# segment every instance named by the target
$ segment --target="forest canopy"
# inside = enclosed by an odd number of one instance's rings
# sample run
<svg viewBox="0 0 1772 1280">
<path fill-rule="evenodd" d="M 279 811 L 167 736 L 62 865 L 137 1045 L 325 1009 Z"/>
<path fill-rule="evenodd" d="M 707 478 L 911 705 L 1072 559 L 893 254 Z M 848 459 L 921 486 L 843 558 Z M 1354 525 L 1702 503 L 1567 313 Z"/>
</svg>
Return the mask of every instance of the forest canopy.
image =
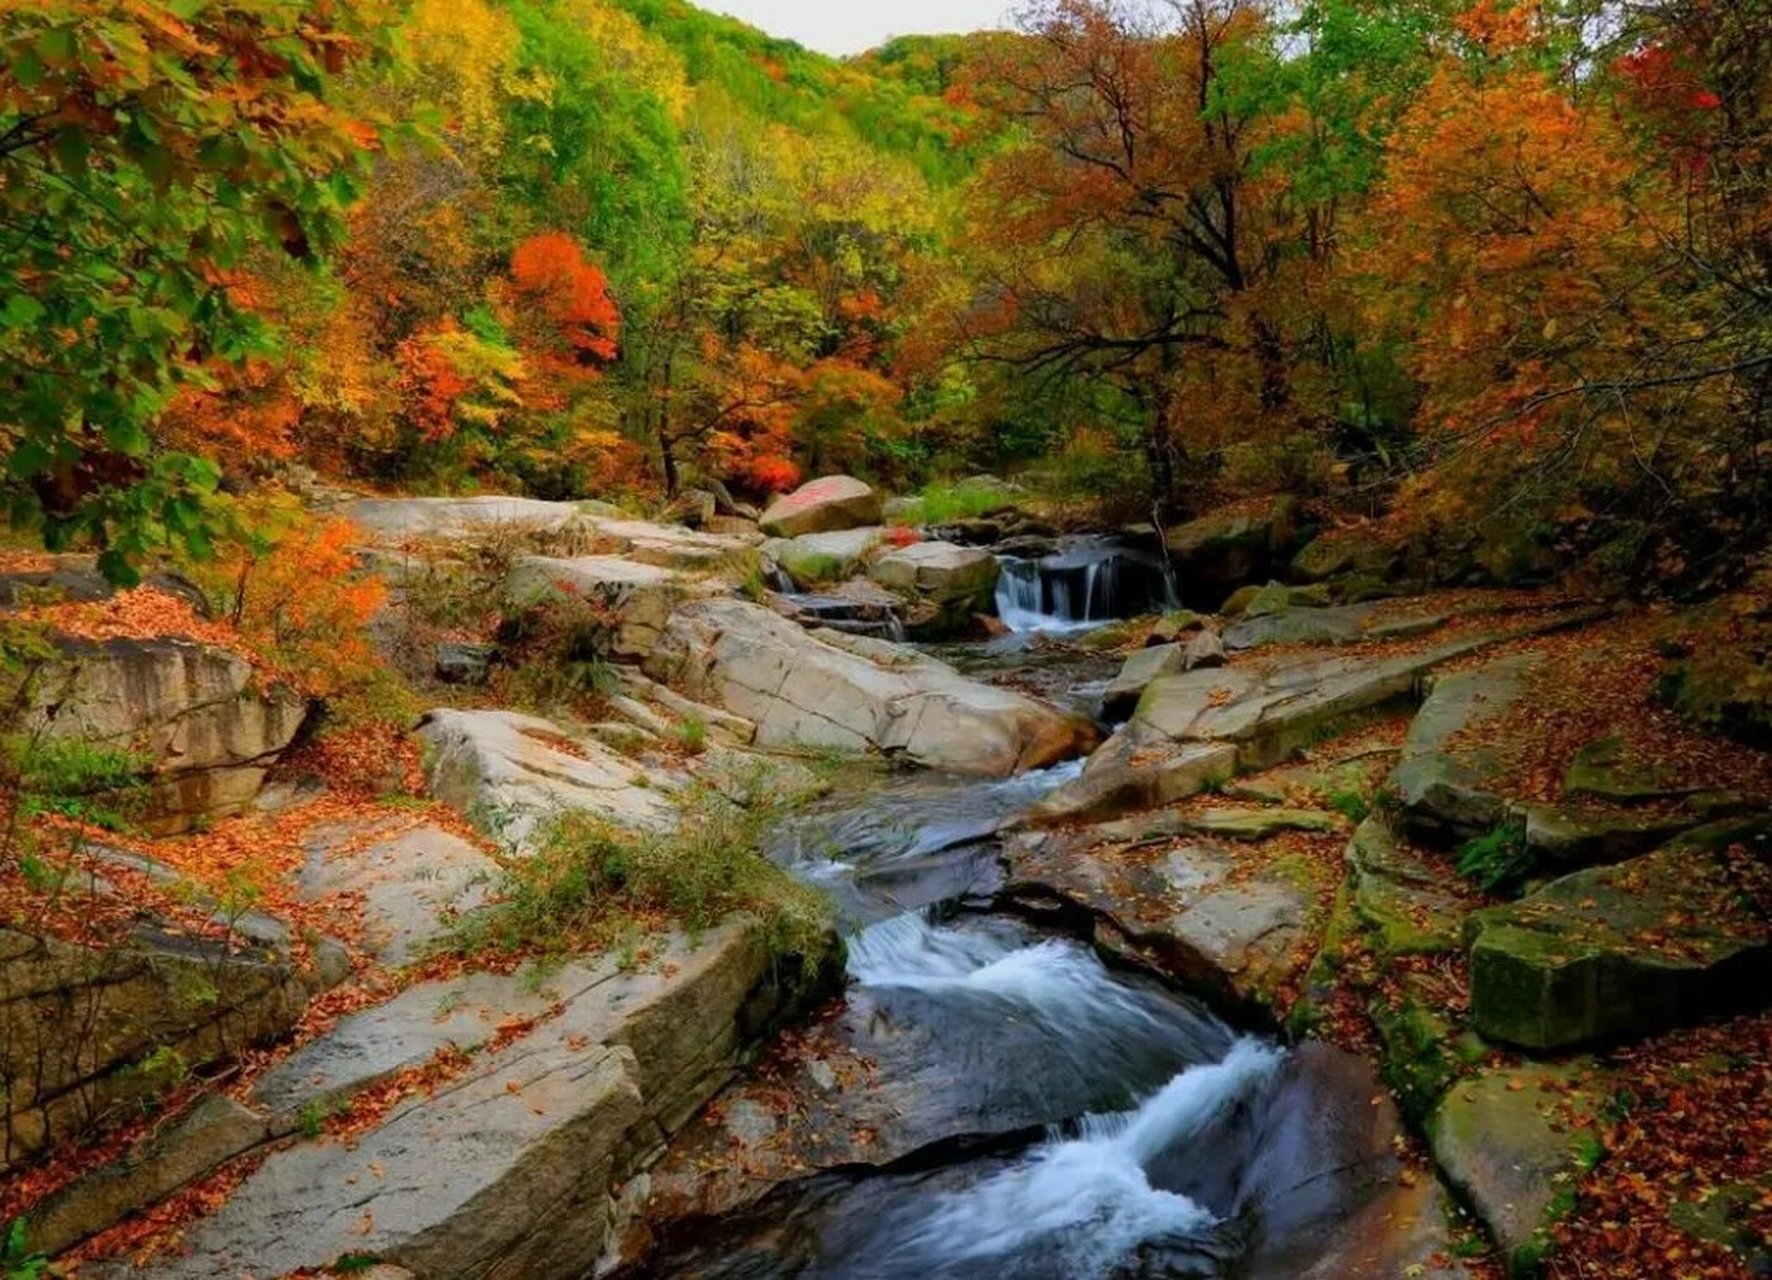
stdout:
<svg viewBox="0 0 1772 1280">
<path fill-rule="evenodd" d="M 365 487 L 652 499 L 715 480 L 752 500 L 834 470 L 901 487 L 984 469 L 1025 472 L 1047 489 L 1167 520 L 1250 494 L 1286 493 L 1392 523 L 1400 536 L 1475 538 L 1493 563 L 1576 554 L 1635 581 L 1706 582 L 1766 539 L 1772 354 L 1772 19 L 1746 0 L 1311 0 L 1037 0 L 1008 34 L 900 39 L 857 59 L 833 60 L 674 0 L 0 1 L 0 430 L 10 517 L 54 546 L 93 545 L 119 577 L 168 540 L 203 553 L 217 489 L 251 485 L 297 464 Z"/>
</svg>

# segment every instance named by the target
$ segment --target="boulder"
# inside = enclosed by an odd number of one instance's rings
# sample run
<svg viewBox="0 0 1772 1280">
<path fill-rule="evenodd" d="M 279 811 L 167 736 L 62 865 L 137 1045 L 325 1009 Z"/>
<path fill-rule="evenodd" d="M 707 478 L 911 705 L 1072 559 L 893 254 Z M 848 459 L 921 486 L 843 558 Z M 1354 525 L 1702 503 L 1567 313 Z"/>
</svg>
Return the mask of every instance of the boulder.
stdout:
<svg viewBox="0 0 1772 1280">
<path fill-rule="evenodd" d="M 763 514 L 760 524 L 763 532 L 768 535 L 791 538 L 810 533 L 822 533 L 880 524 L 883 518 L 882 499 L 872 488 L 857 479 L 840 475 L 820 478 L 809 482 L 793 492 L 776 498 Z"/>
<path fill-rule="evenodd" d="M 1371 535 L 1353 529 L 1322 534 L 1302 547 L 1290 563 L 1289 576 L 1297 580 L 1314 583 L 1349 575 L 1382 581 L 1392 575 L 1400 558 L 1398 549 Z"/>
<path fill-rule="evenodd" d="M 966 627 L 974 615 L 990 609 L 999 572 L 997 558 L 989 552 L 942 542 L 921 542 L 892 552 L 875 561 L 868 571 L 873 580 L 912 599 L 916 605 L 913 609 L 918 634 L 941 634 Z"/>
<path fill-rule="evenodd" d="M 1182 657 L 1181 668 L 1184 672 L 1223 667 L 1229 662 L 1224 640 L 1218 632 L 1210 629 L 1203 629 L 1193 636 L 1187 645 Z"/>
<path fill-rule="evenodd" d="M 1434 677 L 1427 697 L 1411 723 L 1397 766 L 1385 786 L 1397 799 L 1409 828 L 1443 838 L 1466 839 L 1484 834 L 1500 825 L 1508 813 L 1508 801 L 1497 789 L 1503 767 L 1480 726 L 1506 713 L 1521 696 L 1528 678 L 1541 660 L 1536 654 L 1514 654 L 1481 667 Z"/>
<path fill-rule="evenodd" d="M 489 677 L 491 661 L 496 651 L 493 645 L 451 641 L 445 641 L 436 646 L 434 661 L 434 673 L 443 683 L 472 686 L 484 685 Z"/>
<path fill-rule="evenodd" d="M 1168 557 L 1190 601 L 1196 596 L 1222 598 L 1224 592 L 1253 580 L 1263 579 L 1284 563 L 1296 539 L 1294 513 L 1287 504 L 1278 504 L 1267 514 L 1217 514 L 1205 516 L 1168 531 L 1165 536 Z"/>
<path fill-rule="evenodd" d="M 1182 636 L 1201 630 L 1206 626 L 1206 616 L 1191 610 L 1180 610 L 1163 615 L 1152 627 L 1146 641 L 1147 645 L 1153 646 L 1178 642 Z"/>
<path fill-rule="evenodd" d="M 1083 907 L 1095 918 L 1094 942 L 1135 962 L 1157 965 L 1167 976 L 1244 1009 L 1267 1003 L 1305 964 L 1302 945 L 1316 901 L 1312 889 L 1280 870 L 1253 869 L 1234 847 L 1205 837 L 1161 840 L 1149 819 L 1137 818 L 1066 831 L 1023 830 L 1010 835 L 1003 846 L 1009 881 L 1001 894 L 1035 910 L 1051 898 Z"/>
<path fill-rule="evenodd" d="M 612 555 L 563 558 L 524 556 L 512 565 L 504 587 L 507 606 L 518 613 L 548 601 L 564 598 L 582 601 L 594 608 L 601 629 L 606 630 L 611 656 L 642 659 L 656 645 L 672 609 L 685 590 L 674 571 Z"/>
<path fill-rule="evenodd" d="M 133 757 L 151 781 L 150 803 L 142 824 L 158 835 L 187 831 L 195 825 L 242 812 L 257 795 L 266 774 L 294 738 L 309 711 L 307 701 L 288 686 L 268 680 L 241 655 L 209 645 L 174 638 L 118 639 L 99 641 L 64 639 L 57 642 L 58 656 L 31 686 L 34 702 L 25 710 L 23 729 L 48 741 L 75 742 Z"/>
<path fill-rule="evenodd" d="M 764 553 L 782 568 L 799 588 L 806 589 L 847 579 L 860 571 L 866 558 L 880 545 L 884 530 L 875 526 L 822 533 L 809 534 L 764 543 Z"/>
<path fill-rule="evenodd" d="M 1347 852 L 1351 901 L 1354 912 L 1373 933 L 1380 950 L 1390 955 L 1446 953 L 1460 948 L 1463 918 L 1471 906 L 1457 876 L 1449 868 L 1432 866 L 1401 841 L 1382 817 L 1366 818 L 1354 833 Z"/>
<path fill-rule="evenodd" d="M 1487 1071 L 1453 1085 L 1428 1121 L 1427 1135 L 1435 1160 L 1446 1179 L 1487 1227 L 1512 1275 L 1533 1275 L 1552 1242 L 1550 1230 L 1575 1202 L 1575 1184 L 1602 1150 L 1588 1122 L 1593 1101 L 1572 1088 L 1577 1072 L 1563 1067 L 1527 1066 Z"/>
<path fill-rule="evenodd" d="M 1518 902 L 1474 913 L 1466 919 L 1473 1021 L 1483 1036 L 1536 1050 L 1556 1050 L 1617 1037 L 1647 1034 L 1750 1001 L 1761 1000 L 1772 977 L 1772 888 L 1764 872 L 1772 853 L 1772 827 L 1763 820 L 1720 824 L 1689 833 L 1657 851 L 1618 865 L 1580 871 L 1551 882 Z"/>
<path fill-rule="evenodd" d="M 705 529 L 718 513 L 720 502 L 715 494 L 707 489 L 685 489 L 661 512 L 660 521 L 665 524 L 678 524 L 696 529 Z"/>
<path fill-rule="evenodd" d="M 1159 807 L 1221 785 L 1236 774 L 1238 754 L 1234 744 L 1202 742 L 1181 743 L 1150 739 L 1146 735 L 1121 729 L 1091 755 L 1082 775 L 1052 790 L 1031 809 L 1022 821 L 1031 824 L 1050 824 Z"/>
<path fill-rule="evenodd" d="M 1566 620 L 1554 619 L 1443 642 L 1422 651 L 1376 656 L 1293 653 L 1221 669 L 1202 669 L 1157 677 L 1147 686 L 1130 720 L 1090 757 L 1082 775 L 1055 791 L 1032 812 L 1047 821 L 1175 800 L 1227 780 L 1237 772 L 1270 768 L 1311 743 L 1360 721 L 1376 710 L 1410 698 L 1420 679 L 1439 665 L 1504 640 L 1536 633 Z"/>
<path fill-rule="evenodd" d="M 1279 612 L 1291 606 L 1293 602 L 1291 589 L 1277 582 L 1270 582 L 1263 586 L 1250 586 L 1239 589 L 1225 602 L 1220 611 L 1224 617 L 1237 617 L 1260 618 Z"/>
<path fill-rule="evenodd" d="M 914 650 L 891 643 L 829 631 L 809 633 L 767 609 L 737 599 L 703 600 L 679 610 L 672 618 L 665 643 L 647 666 L 649 675 L 675 685 L 692 698 L 724 708 L 757 724 L 758 747 L 804 746 L 900 754 L 914 763 L 961 773 L 1001 776 L 1067 759 L 1091 746 L 1095 736 L 1091 725 L 1014 691 L 979 683 Z"/>
<path fill-rule="evenodd" d="M 417 730 L 426 747 L 426 773 L 431 794 L 457 808 L 509 850 L 522 850 L 542 823 L 561 811 L 584 811 L 632 831 L 669 826 L 677 810 L 647 772 L 597 743 L 570 738 L 548 720 L 513 712 L 440 709 L 426 714 Z"/>
<path fill-rule="evenodd" d="M 1102 714 L 1109 720 L 1123 720 L 1136 705 L 1145 688 L 1159 676 L 1184 670 L 1184 649 L 1178 643 L 1137 650 L 1126 659 L 1119 673 L 1103 693 Z"/>
</svg>

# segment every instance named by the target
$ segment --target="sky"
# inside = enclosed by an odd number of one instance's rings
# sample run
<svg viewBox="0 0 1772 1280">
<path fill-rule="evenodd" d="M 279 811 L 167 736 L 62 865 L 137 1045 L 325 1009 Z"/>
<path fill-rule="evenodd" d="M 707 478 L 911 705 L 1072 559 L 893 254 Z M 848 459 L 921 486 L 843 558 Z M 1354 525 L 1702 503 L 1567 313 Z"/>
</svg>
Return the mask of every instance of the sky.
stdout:
<svg viewBox="0 0 1772 1280">
<path fill-rule="evenodd" d="M 773 35 L 791 38 L 808 47 L 836 55 L 856 53 L 883 43 L 889 36 L 970 31 L 1007 25 L 1007 13 L 1016 6 L 1016 0 L 891 0 L 885 4 L 872 0 L 700 0 L 701 7 L 733 15 Z"/>
</svg>

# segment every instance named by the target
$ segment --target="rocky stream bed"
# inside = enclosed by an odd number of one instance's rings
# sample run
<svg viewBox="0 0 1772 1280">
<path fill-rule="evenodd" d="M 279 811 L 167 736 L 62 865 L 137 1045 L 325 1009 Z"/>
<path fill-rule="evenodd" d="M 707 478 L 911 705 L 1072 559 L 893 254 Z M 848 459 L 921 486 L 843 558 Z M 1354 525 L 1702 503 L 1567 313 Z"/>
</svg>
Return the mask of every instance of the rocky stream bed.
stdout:
<svg viewBox="0 0 1772 1280">
<path fill-rule="evenodd" d="M 1612 611 L 1543 591 L 1404 591 L 1379 572 L 1245 517 L 1149 536 L 1071 540 L 1007 516 L 895 546 L 865 485 L 821 481 L 751 522 L 715 514 L 688 530 L 598 508 L 512 499 L 367 500 L 342 507 L 398 601 L 499 546 L 503 578 L 477 588 L 511 621 L 558 602 L 592 607 L 614 678 L 596 722 L 540 718 L 471 695 L 440 702 L 418 725 L 429 808 L 347 808 L 274 779 L 301 710 L 208 638 L 65 640 L 76 696 L 41 711 L 48 733 L 142 728 L 157 750 L 157 832 L 228 827 L 277 851 L 287 874 L 261 912 L 185 895 L 179 909 L 227 926 L 191 934 L 140 916 L 109 946 L 9 929 L 0 937 L 9 1174 L 34 1247 L 98 1277 L 668 1277 L 1430 1277 L 1535 1271 L 1598 1155 L 1598 1112 L 1623 1087 L 1608 1048 L 1760 1004 L 1772 967 L 1765 760 L 1716 756 L 1670 727 L 1656 766 L 1586 709 L 1624 651 L 1649 643 Z M 781 970 L 748 918 L 534 971 L 424 967 L 429 947 L 494 894 L 501 868 L 532 856 L 549 815 L 582 811 L 627 832 L 667 829 L 692 791 L 735 797 L 759 767 L 785 792 L 826 792 L 769 831 L 768 856 L 830 897 L 837 927 L 823 989 Z M 440 689 L 479 686 L 499 651 L 451 638 L 420 653 L 391 620 L 383 647 Z M 118 841 L 91 849 L 96 888 L 173 877 L 180 845 Z M 99 1160 L 79 1144 L 170 1088 L 176 1103 Z M 105 594 L 71 563 L 38 578 Z M 177 1045 L 177 1087 L 146 1067 Z M 1244 584 L 1213 616 L 1181 608 Z"/>
</svg>

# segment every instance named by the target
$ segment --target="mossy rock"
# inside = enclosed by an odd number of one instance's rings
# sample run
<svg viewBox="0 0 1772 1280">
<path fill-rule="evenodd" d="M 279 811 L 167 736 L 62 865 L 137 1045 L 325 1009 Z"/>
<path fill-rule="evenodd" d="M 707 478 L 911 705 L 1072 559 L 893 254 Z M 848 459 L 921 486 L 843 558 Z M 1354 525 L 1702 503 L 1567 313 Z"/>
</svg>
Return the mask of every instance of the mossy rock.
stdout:
<svg viewBox="0 0 1772 1280">
<path fill-rule="evenodd" d="M 1384 819 L 1375 816 L 1367 818 L 1356 830 L 1348 851 L 1354 911 L 1371 932 L 1375 946 L 1386 955 L 1433 954 L 1456 950 L 1460 945 L 1465 906 L 1459 898 L 1442 886 L 1440 873 L 1422 861 L 1402 844 Z"/>
<path fill-rule="evenodd" d="M 1427 1121 L 1426 1134 L 1436 1162 L 1450 1185 L 1484 1223 L 1501 1252 L 1511 1277 L 1536 1277 L 1552 1243 L 1554 1226 L 1574 1210 L 1580 1179 L 1595 1166 L 1603 1151 L 1591 1125 L 1595 1103 L 1593 1092 L 1579 1087 L 1588 1063 L 1554 1066 L 1530 1065 L 1482 1072 L 1451 1087 Z"/>
<path fill-rule="evenodd" d="M 1646 1034 L 1762 998 L 1772 975 L 1772 906 L 1743 874 L 1772 858 L 1772 819 L 1707 826 L 1630 862 L 1570 874 L 1513 904 L 1474 913 L 1467 919 L 1474 1023 L 1485 1036 L 1532 1049 L 1559 1049 L 1610 1038 Z"/>
</svg>

